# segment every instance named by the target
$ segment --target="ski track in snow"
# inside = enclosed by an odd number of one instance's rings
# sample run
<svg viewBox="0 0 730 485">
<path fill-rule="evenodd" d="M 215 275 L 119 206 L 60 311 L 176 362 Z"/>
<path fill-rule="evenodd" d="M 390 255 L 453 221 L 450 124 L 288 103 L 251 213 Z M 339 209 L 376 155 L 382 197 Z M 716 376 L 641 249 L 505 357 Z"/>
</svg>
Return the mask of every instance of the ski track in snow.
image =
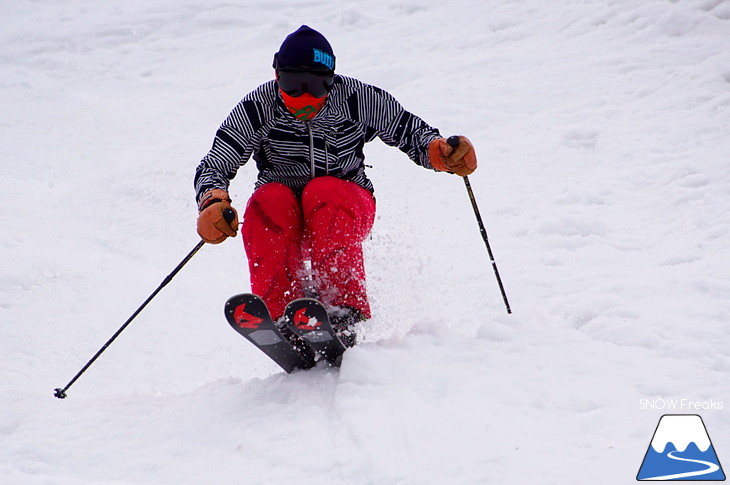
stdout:
<svg viewBox="0 0 730 485">
<path fill-rule="evenodd" d="M 341 484 L 622 483 L 633 480 L 661 411 L 639 410 L 639 399 L 676 398 L 728 402 L 730 291 L 730 180 L 726 162 L 730 147 L 730 2 L 721 0 L 525 2 L 459 0 L 447 3 L 399 2 L 230 3 L 200 0 L 106 3 L 19 0 L 0 5 L 0 85 L 3 207 L 0 276 L 0 383 L 0 484 L 35 485 L 253 483 Z M 340 72 L 384 88 L 446 135 L 463 132 L 476 146 L 481 168 L 470 177 L 514 314 L 507 316 L 462 181 L 415 167 L 405 155 L 376 141 L 365 148 L 378 199 L 377 223 L 365 249 L 374 317 L 362 331 L 362 344 L 347 352 L 341 370 L 322 369 L 285 375 L 227 327 L 221 307 L 229 296 L 249 289 L 241 240 L 204 248 L 71 389 L 65 401 L 52 398 L 196 244 L 192 175 L 221 121 L 243 94 L 271 77 L 271 58 L 284 36 L 304 22 L 323 32 L 333 44 Z M 730 448 L 730 420 L 723 411 L 702 410 L 721 461 Z M 231 188 L 235 207 L 243 208 L 256 176 L 252 163 L 241 169 Z"/>
</svg>

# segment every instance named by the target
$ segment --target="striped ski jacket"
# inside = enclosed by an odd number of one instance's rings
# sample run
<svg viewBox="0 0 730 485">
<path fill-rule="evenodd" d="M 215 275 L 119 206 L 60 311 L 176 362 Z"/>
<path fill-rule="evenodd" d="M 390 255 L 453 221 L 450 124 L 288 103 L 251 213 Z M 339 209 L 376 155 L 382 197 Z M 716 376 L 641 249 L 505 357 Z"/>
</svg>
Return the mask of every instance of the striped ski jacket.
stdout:
<svg viewBox="0 0 730 485">
<path fill-rule="evenodd" d="M 296 119 L 285 106 L 278 93 L 278 87 L 274 80 L 264 83 L 242 99 L 218 129 L 211 149 L 197 167 L 194 181 L 197 201 L 207 191 L 214 188 L 227 189 L 237 170 L 253 156 L 259 172 L 256 187 L 271 182 L 280 182 L 298 192 L 314 177 L 328 175 L 352 181 L 372 192 L 374 188 L 365 173 L 363 146 L 377 137 L 388 145 L 397 147 L 419 165 L 432 169 L 428 156 L 428 144 L 440 136 L 439 131 L 405 109 L 387 92 L 349 77 L 337 75 L 326 103 L 312 120 L 304 122 Z"/>
</svg>

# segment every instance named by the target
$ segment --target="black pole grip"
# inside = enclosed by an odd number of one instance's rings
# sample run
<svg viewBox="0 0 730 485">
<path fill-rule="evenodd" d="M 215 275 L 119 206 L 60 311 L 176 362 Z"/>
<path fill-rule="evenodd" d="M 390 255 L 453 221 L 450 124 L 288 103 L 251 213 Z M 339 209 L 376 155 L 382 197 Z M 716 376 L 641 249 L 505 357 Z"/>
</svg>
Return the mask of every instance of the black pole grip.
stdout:
<svg viewBox="0 0 730 485">
<path fill-rule="evenodd" d="M 236 218 L 236 214 L 234 210 L 229 207 L 223 210 L 223 216 L 225 220 L 229 223 L 233 222 Z"/>
<path fill-rule="evenodd" d="M 457 135 L 452 135 L 447 139 L 447 143 L 453 148 L 455 149 L 459 146 L 460 142 L 460 137 Z"/>
</svg>

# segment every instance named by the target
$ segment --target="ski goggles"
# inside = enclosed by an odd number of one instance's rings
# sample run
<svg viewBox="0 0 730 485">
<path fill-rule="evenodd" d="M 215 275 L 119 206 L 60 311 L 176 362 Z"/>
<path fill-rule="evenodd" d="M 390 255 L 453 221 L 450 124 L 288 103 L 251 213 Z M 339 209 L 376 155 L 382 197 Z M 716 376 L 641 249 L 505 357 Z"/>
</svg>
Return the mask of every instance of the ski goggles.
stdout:
<svg viewBox="0 0 730 485">
<path fill-rule="evenodd" d="M 309 93 L 315 97 L 319 98 L 323 97 L 329 93 L 334 83 L 334 71 L 320 71 L 289 69 L 279 69 L 277 72 L 277 80 L 280 89 L 291 97 L 298 97 L 305 93 Z"/>
</svg>

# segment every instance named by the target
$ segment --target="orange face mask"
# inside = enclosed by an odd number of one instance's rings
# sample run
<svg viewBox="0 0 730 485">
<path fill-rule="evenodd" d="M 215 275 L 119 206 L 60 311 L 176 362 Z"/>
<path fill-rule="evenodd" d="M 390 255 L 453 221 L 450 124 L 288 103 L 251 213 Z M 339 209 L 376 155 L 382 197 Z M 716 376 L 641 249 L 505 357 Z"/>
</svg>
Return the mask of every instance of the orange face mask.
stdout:
<svg viewBox="0 0 730 485">
<path fill-rule="evenodd" d="M 307 121 L 312 119 L 324 105 L 327 97 L 326 95 L 320 98 L 318 98 L 306 92 L 296 97 L 291 96 L 280 90 L 279 91 L 285 105 L 296 118 L 303 121 Z"/>
</svg>

